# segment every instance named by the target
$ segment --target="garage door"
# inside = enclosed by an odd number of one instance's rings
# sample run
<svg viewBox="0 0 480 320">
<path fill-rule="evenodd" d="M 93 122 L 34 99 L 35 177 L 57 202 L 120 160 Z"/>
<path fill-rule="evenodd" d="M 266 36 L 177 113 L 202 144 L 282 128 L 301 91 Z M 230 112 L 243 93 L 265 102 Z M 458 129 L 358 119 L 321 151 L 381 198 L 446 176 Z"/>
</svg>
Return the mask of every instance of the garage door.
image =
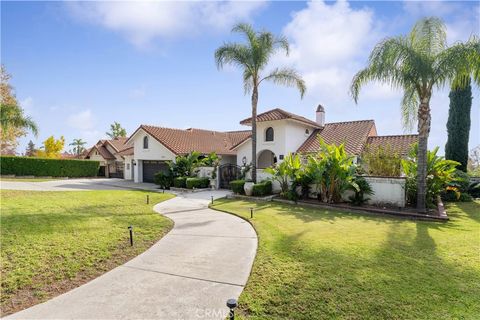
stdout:
<svg viewBox="0 0 480 320">
<path fill-rule="evenodd" d="M 167 172 L 168 170 L 168 164 L 163 161 L 157 161 L 143 160 L 143 182 L 154 182 L 154 174 L 160 171 Z"/>
</svg>

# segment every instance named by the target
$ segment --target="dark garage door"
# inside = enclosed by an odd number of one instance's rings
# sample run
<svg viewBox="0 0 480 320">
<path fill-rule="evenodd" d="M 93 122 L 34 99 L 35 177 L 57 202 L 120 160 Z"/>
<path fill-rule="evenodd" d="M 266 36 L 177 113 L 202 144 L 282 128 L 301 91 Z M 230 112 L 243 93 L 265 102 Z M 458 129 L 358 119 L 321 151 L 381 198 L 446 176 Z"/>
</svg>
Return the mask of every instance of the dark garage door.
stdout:
<svg viewBox="0 0 480 320">
<path fill-rule="evenodd" d="M 143 182 L 154 182 L 154 176 L 156 172 L 162 171 L 167 172 L 168 170 L 168 164 L 167 164 L 163 161 L 157 161 L 143 160 Z"/>
</svg>

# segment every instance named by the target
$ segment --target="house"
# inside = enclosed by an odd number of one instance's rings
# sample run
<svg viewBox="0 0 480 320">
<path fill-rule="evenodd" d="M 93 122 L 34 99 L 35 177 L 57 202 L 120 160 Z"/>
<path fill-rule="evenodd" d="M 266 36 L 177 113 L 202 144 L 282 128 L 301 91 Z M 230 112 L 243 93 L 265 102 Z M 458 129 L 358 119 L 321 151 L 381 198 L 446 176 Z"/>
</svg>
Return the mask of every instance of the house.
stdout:
<svg viewBox="0 0 480 320">
<path fill-rule="evenodd" d="M 86 159 L 96 160 L 100 162 L 99 176 L 104 176 L 108 178 L 124 178 L 124 170 L 125 158 L 131 156 L 131 152 L 133 155 L 133 148 L 125 144 L 128 138 L 121 137 L 109 140 L 100 140 L 92 147 L 84 153 L 83 158 Z"/>
<path fill-rule="evenodd" d="M 288 153 L 314 153 L 319 151 L 319 137 L 329 144 L 338 144 L 345 143 L 346 152 L 358 158 L 367 145 L 389 145 L 397 152 L 404 154 L 409 150 L 411 144 L 417 142 L 417 135 L 378 136 L 374 120 L 366 120 L 329 123 L 325 123 L 325 108 L 320 105 L 316 108 L 315 121 L 277 108 L 257 115 L 257 169 L 263 169 L 283 160 Z M 251 162 L 251 151 L 252 143 L 250 130 L 220 132 L 216 131 L 190 128 L 185 130 L 146 125 L 142 125 L 125 141 L 123 150 L 115 154 L 124 158 L 124 178 L 133 180 L 137 182 L 152 182 L 156 172 L 168 169 L 167 161 L 174 161 L 176 156 L 188 154 L 192 151 L 198 151 L 204 154 L 215 152 L 222 157 L 219 174 L 220 186 L 227 186 L 229 181 L 235 178 L 239 167 Z M 251 126 L 251 117 L 240 121 L 241 125 Z M 106 150 L 110 144 L 106 142 Z"/>
</svg>

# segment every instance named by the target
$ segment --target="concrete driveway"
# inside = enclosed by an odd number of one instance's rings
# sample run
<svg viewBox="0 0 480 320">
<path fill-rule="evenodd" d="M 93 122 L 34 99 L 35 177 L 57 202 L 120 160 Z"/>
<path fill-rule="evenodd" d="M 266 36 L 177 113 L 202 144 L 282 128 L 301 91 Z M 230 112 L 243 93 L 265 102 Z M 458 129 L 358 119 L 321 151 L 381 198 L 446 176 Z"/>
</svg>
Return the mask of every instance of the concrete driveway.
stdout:
<svg viewBox="0 0 480 320">
<path fill-rule="evenodd" d="M 152 183 L 135 183 L 131 181 L 122 179 L 114 179 L 100 178 L 90 179 L 87 178 L 83 179 L 64 179 L 39 182 L 20 181 L 0 181 L 0 189 L 19 190 L 42 191 L 70 191 L 107 190 L 130 189 L 137 189 L 159 191 L 158 186 Z"/>
<path fill-rule="evenodd" d="M 227 192 L 219 191 L 206 191 L 197 193 L 179 195 L 175 198 L 156 205 L 154 209 L 172 219 L 175 223 L 174 228 L 163 238 L 147 251 L 123 265 L 86 284 L 46 302 L 9 316 L 7 319 L 224 319 L 229 312 L 225 305 L 227 299 L 239 296 L 247 281 L 257 249 L 257 237 L 252 227 L 245 221 L 235 216 L 211 210 L 207 208 L 211 196 L 218 198 L 224 196 Z"/>
</svg>

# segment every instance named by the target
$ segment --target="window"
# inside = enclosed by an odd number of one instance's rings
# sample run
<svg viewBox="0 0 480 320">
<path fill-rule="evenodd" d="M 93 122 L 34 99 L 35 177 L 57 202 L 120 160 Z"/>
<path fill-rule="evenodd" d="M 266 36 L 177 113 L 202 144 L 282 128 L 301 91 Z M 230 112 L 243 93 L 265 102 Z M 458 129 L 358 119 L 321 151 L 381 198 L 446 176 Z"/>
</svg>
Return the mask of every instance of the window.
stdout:
<svg viewBox="0 0 480 320">
<path fill-rule="evenodd" d="M 272 127 L 270 127 L 266 129 L 265 134 L 265 141 L 274 141 L 274 131 Z"/>
<path fill-rule="evenodd" d="M 148 136 L 145 136 L 143 139 L 143 149 L 148 149 Z"/>
<path fill-rule="evenodd" d="M 126 165 L 126 169 L 129 170 L 130 170 L 130 165 L 128 162 Z"/>
</svg>

